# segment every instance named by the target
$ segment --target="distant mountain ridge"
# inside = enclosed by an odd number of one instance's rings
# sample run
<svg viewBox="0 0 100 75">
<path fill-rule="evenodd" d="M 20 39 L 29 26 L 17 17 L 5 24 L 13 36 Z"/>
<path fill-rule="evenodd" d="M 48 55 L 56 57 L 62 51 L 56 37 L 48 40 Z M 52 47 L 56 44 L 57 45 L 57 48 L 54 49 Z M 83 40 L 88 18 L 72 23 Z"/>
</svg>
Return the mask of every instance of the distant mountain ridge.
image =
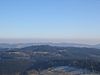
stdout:
<svg viewBox="0 0 100 75">
<path fill-rule="evenodd" d="M 93 45 L 85 44 L 71 43 L 20 43 L 14 44 L 4 43 L 0 43 L 0 48 L 21 48 L 29 46 L 42 45 L 48 45 L 53 46 L 66 47 L 81 47 L 94 48 L 99 48 L 100 50 L 100 44 Z"/>
</svg>

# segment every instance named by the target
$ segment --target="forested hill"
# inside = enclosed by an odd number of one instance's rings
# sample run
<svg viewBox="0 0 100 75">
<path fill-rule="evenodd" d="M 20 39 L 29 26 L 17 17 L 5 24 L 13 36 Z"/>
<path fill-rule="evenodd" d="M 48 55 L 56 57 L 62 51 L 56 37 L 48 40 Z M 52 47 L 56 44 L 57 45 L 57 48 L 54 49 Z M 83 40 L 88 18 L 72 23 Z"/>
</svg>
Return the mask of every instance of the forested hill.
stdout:
<svg viewBox="0 0 100 75">
<path fill-rule="evenodd" d="M 100 71 L 100 49 L 93 48 L 79 47 L 60 47 L 56 46 L 42 45 L 38 45 L 34 46 L 30 46 L 22 48 L 15 48 L 11 49 L 5 48 L 3 51 L 3 47 L 1 51 L 0 49 L 0 74 L 3 75 L 17 75 L 24 74 L 22 75 L 28 74 L 26 73 L 32 70 L 34 70 L 38 72 L 39 70 L 39 72 L 44 70 L 48 70 L 50 68 L 64 66 L 68 66 L 77 68 L 86 69 L 90 71 L 90 72 L 94 72 L 99 73 Z"/>
</svg>

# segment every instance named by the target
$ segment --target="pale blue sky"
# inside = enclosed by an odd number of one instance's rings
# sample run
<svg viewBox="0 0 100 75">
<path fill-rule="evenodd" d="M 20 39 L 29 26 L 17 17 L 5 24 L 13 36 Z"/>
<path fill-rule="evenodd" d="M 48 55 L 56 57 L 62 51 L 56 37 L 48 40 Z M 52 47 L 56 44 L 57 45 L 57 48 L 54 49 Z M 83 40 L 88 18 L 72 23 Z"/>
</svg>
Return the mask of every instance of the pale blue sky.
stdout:
<svg viewBox="0 0 100 75">
<path fill-rule="evenodd" d="M 2 39 L 7 38 L 5 39 L 11 38 L 15 39 L 18 38 L 30 39 L 28 38 L 35 39 L 39 38 L 42 39 L 61 39 L 63 40 L 68 39 L 77 40 L 75 41 L 85 40 L 85 41 L 89 39 L 89 40 L 91 39 L 93 41 L 100 42 L 100 0 L 0 0 L 0 38 Z"/>
</svg>

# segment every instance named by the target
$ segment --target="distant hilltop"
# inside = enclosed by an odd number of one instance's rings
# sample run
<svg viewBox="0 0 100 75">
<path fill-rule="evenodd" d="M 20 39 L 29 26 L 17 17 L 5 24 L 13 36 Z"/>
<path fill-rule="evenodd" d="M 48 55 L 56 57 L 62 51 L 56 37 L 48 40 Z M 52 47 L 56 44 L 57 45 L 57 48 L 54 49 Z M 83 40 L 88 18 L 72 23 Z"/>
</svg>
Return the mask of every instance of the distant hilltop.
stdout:
<svg viewBox="0 0 100 75">
<path fill-rule="evenodd" d="M 48 45 L 53 46 L 66 47 L 81 47 L 94 48 L 99 48 L 100 50 L 100 44 L 91 45 L 87 44 L 83 44 L 75 43 L 12 43 L 14 44 L 8 43 L 0 43 L 0 48 L 21 48 L 29 46 L 40 45 Z"/>
</svg>

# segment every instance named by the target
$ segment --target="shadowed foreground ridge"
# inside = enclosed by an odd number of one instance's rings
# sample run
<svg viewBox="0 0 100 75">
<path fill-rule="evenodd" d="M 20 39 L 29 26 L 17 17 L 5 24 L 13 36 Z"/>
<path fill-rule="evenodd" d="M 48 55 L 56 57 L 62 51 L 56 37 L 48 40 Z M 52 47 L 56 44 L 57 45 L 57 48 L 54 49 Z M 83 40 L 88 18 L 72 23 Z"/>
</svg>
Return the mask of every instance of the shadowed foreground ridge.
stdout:
<svg viewBox="0 0 100 75">
<path fill-rule="evenodd" d="M 38 45 L 34 46 L 30 46 L 22 48 L 18 48 L 8 49 L 9 48 L 1 49 L 0 52 L 0 75 L 87 75 L 85 74 L 89 75 L 93 74 L 94 75 L 99 75 L 100 73 L 100 49 L 93 48 L 77 47 L 60 47 L 56 46 L 42 45 Z"/>
</svg>

